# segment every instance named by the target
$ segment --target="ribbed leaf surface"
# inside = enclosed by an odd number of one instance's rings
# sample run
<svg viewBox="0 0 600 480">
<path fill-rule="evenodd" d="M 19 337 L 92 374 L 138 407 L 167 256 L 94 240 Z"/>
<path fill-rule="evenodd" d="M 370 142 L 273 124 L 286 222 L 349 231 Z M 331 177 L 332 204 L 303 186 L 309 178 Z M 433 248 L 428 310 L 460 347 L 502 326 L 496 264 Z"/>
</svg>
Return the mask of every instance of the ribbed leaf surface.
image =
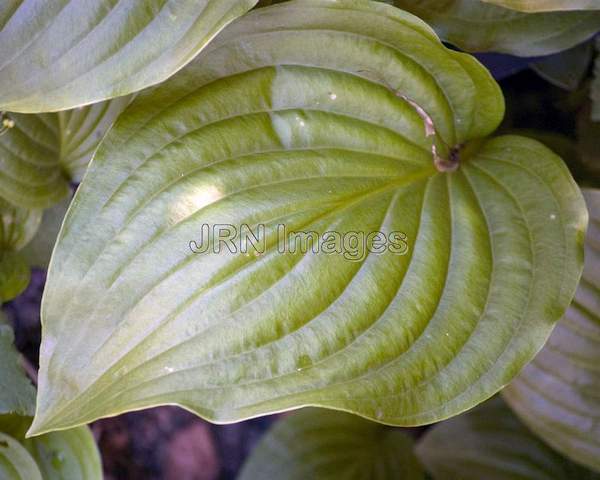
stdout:
<svg viewBox="0 0 600 480">
<path fill-rule="evenodd" d="M 495 398 L 472 411 L 435 426 L 421 438 L 416 450 L 418 456 L 434 480 L 597 480 L 600 476 L 568 461 L 528 430 L 499 398 Z"/>
<path fill-rule="evenodd" d="M 41 473 L 34 460 L 24 447 L 12 437 L 0 432 L 0 478 L 3 480 L 42 480 Z"/>
<path fill-rule="evenodd" d="M 495 129 L 504 110 L 500 91 L 487 72 L 471 57 L 446 49 L 427 26 L 413 16 L 381 3 L 358 1 L 309 0 L 259 9 L 232 25 L 185 70 L 155 90 L 141 94 L 123 114 L 100 147 L 65 219 L 51 264 L 43 304 L 43 336 L 37 417 L 31 432 L 40 433 L 147 406 L 176 403 L 214 421 L 227 422 L 306 405 L 348 410 L 385 423 L 404 425 L 428 423 L 456 414 L 484 400 L 506 384 L 539 350 L 572 299 L 581 271 L 583 234 L 587 220 L 584 202 L 562 161 L 540 143 L 516 136 L 477 141 Z M 406 249 L 369 252 L 348 247 L 339 254 L 278 248 L 277 225 L 285 225 L 287 231 L 403 233 Z M 200 241 L 203 225 L 264 226 L 264 252 L 191 253 L 190 245 Z M 437 155 L 450 155 L 444 143 L 455 147 L 461 166 L 454 172 L 436 170 L 430 129 L 435 128 Z"/>
<path fill-rule="evenodd" d="M 14 204 L 30 208 L 46 208 L 56 203 L 69 193 L 69 182 L 79 182 L 95 150 L 103 137 L 120 113 L 130 101 L 130 97 L 122 97 L 90 106 L 64 112 L 39 114 L 11 114 L 7 117 L 14 122 L 14 126 L 0 137 L 0 195 Z"/>
<path fill-rule="evenodd" d="M 131 0 L 126 2 L 114 0 L 4 0 L 0 6 L 0 110 L 33 113 L 64 110 L 128 94 L 165 80 L 195 57 L 200 50 L 228 23 L 253 7 L 257 0 Z"/>
<path fill-rule="evenodd" d="M 23 444 L 37 463 L 44 480 L 68 480 L 72 479 L 93 480 L 103 480 L 103 475 L 99 452 L 90 429 L 86 427 L 81 427 L 59 432 L 55 432 L 31 439 L 25 440 Z"/>
<path fill-rule="evenodd" d="M 273 429 L 267 433 L 251 453 L 239 476 L 239 480 L 262 480 L 267 479 L 290 480 L 304 480 L 308 479 L 331 480 L 345 479 L 350 480 L 424 480 L 424 472 L 413 452 L 413 440 L 398 429 L 392 429 L 346 413 L 313 409 L 304 409 L 277 422 Z"/>
<path fill-rule="evenodd" d="M 600 403 L 598 395 L 600 386 L 600 191 L 587 189 L 584 193 L 590 214 L 590 226 L 587 234 L 584 272 L 574 300 L 542 351 L 503 392 L 508 403 L 529 427 L 555 449 L 574 460 L 600 471 L 600 430 L 597 425 L 600 420 Z"/>
<path fill-rule="evenodd" d="M 600 30 L 600 12 L 555 12 L 527 13 L 516 11 L 485 3 L 480 0 L 394 0 L 395 5 L 417 15 L 429 23 L 443 39 L 467 51 L 476 52 L 492 51 L 512 54 L 525 57 L 546 55 L 568 49 L 588 39 Z"/>
</svg>

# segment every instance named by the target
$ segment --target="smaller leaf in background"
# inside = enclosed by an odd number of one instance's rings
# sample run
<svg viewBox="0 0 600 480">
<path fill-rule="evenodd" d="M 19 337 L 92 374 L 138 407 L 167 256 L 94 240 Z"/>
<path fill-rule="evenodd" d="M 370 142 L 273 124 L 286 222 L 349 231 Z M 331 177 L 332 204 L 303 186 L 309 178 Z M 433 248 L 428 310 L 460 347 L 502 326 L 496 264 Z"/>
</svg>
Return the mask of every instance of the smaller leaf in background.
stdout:
<svg viewBox="0 0 600 480">
<path fill-rule="evenodd" d="M 0 251 L 4 251 L 8 250 L 17 251 L 23 248 L 35 235 L 40 225 L 42 217 L 42 211 L 38 209 L 31 210 L 15 206 L 0 198 Z"/>
<path fill-rule="evenodd" d="M 69 183 L 80 181 L 95 150 L 104 136 L 119 115 L 131 101 L 132 96 L 125 96 L 85 107 L 59 113 L 25 114 L 9 113 L 8 118 L 13 122 L 0 139 L 0 196 L 15 204 L 30 208 L 48 208 L 69 195 L 70 189 Z"/>
<path fill-rule="evenodd" d="M 106 133 L 123 110 L 129 105 L 134 95 L 125 96 L 83 107 L 57 113 L 58 123 L 60 131 L 60 164 L 68 176 L 71 182 L 80 183 L 93 154 Z"/>
<path fill-rule="evenodd" d="M 599 480 L 600 476 L 568 461 L 531 433 L 516 417 L 500 398 L 496 397 L 467 413 L 438 424 L 428 431 L 417 445 L 416 452 L 428 472 L 432 475 L 435 480 Z"/>
<path fill-rule="evenodd" d="M 594 122 L 591 118 L 591 105 L 588 104 L 577 113 L 577 148 L 583 164 L 589 171 L 594 173 L 594 177 L 600 176 L 600 151 L 598 142 L 600 138 L 600 122 Z M 600 186 L 588 181 L 582 184 L 589 186 Z"/>
<path fill-rule="evenodd" d="M 322 480 L 353 479 L 388 480 L 424 480 L 424 472 L 413 452 L 413 440 L 400 430 L 388 427 L 346 413 L 312 408 L 301 410 L 282 419 L 269 431 L 253 451 L 242 469 L 239 480 L 261 480 L 265 479 L 294 480 L 317 479 Z"/>
<path fill-rule="evenodd" d="M 68 191 L 68 181 L 63 174 L 59 165 L 59 147 L 58 128 L 55 114 L 30 115 L 14 114 L 10 113 L 8 117 L 12 125 L 0 138 L 0 195 L 11 203 L 28 208 L 44 208 L 50 206 L 65 196 Z"/>
<path fill-rule="evenodd" d="M 79 479 L 86 480 L 102 480 L 102 469 L 100 455 L 91 431 L 88 427 L 80 427 L 69 430 L 56 432 L 26 440 L 22 443 L 35 460 L 45 480 Z"/>
<path fill-rule="evenodd" d="M 598 395 L 600 391 L 600 322 L 600 190 L 583 190 L 590 215 L 590 221 L 586 241 L 584 273 L 572 304 L 555 329 L 543 350 L 502 393 L 507 402 L 524 422 L 547 443 L 566 456 L 600 472 L 600 403 Z"/>
<path fill-rule="evenodd" d="M 587 73 L 593 57 L 593 42 L 585 42 L 568 50 L 547 57 L 533 63 L 530 66 L 536 73 L 546 80 L 554 85 L 564 89 L 573 91 L 578 88 Z"/>
<path fill-rule="evenodd" d="M 524 13 L 485 3 L 480 0 L 423 0 L 416 2 L 412 0 L 394 0 L 395 5 L 422 18 L 433 27 L 441 38 L 464 50 L 472 52 L 485 52 L 492 51 L 526 57 L 547 55 L 568 49 L 590 38 L 600 29 L 600 12 L 564 12 Z"/>
<path fill-rule="evenodd" d="M 22 416 L 33 416 L 35 405 L 35 389 L 27 377 L 21 363 L 19 354 L 13 345 L 14 335 L 11 327 L 2 322 L 0 325 L 0 366 L 2 370 L 0 377 L 0 415 L 15 414 Z"/>
<path fill-rule="evenodd" d="M 0 109 L 9 111 L 31 113 L 64 110 L 132 93 L 165 80 L 193 59 L 223 27 L 252 8 L 258 0 L 130 0 L 124 3 L 111 0 L 81 1 L 45 0 L 11 0 L 0 4 Z"/>
<path fill-rule="evenodd" d="M 596 52 L 597 54 L 594 66 L 593 80 L 591 86 L 590 94 L 592 102 L 592 109 L 591 116 L 593 121 L 600 122 L 600 36 L 596 38 Z"/>
<path fill-rule="evenodd" d="M 600 0 L 483 0 L 484 2 L 508 8 L 525 12 L 561 11 L 576 10 L 600 10 Z"/>
<path fill-rule="evenodd" d="M 45 210 L 44 210 L 41 224 L 36 234 L 33 238 L 23 249 L 22 254 L 30 266 L 44 269 L 48 268 L 52 252 L 64 217 L 72 199 L 70 195 L 55 205 Z"/>
<path fill-rule="evenodd" d="M 42 480 L 42 475 L 35 461 L 24 447 L 15 439 L 3 433 L 0 433 L 0 479 L 5 480 Z"/>
<path fill-rule="evenodd" d="M 30 269 L 24 257 L 20 252 L 4 251 L 0 251 L 0 304 L 11 300 L 23 292 L 28 286 L 31 276 Z"/>
</svg>

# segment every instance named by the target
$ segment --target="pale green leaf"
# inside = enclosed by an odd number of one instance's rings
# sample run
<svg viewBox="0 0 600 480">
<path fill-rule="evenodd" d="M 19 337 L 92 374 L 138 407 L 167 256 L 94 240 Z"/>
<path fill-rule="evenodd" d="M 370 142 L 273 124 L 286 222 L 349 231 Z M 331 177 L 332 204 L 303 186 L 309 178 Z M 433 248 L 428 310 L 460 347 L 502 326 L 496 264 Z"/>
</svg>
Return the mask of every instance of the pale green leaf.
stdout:
<svg viewBox="0 0 600 480">
<path fill-rule="evenodd" d="M 131 97 L 120 97 L 112 100 L 65 112 L 38 114 L 8 114 L 6 118 L 15 124 L 0 137 L 0 195 L 14 204 L 30 208 L 46 208 L 56 203 L 69 194 L 69 182 L 79 182 L 95 150 L 103 137 L 120 113 L 130 103 Z"/>
<path fill-rule="evenodd" d="M 13 299 L 22 293 L 29 284 L 31 275 L 30 269 L 21 252 L 4 251 L 0 251 L 0 304 Z"/>
<path fill-rule="evenodd" d="M 52 252 L 63 220 L 67 210 L 71 202 L 71 197 L 69 196 L 48 209 L 44 210 L 41 224 L 35 236 L 26 246 L 22 251 L 22 255 L 30 266 L 44 269 L 48 268 Z"/>
<path fill-rule="evenodd" d="M 52 433 L 26 440 L 22 443 L 36 461 L 43 476 L 44 480 L 103 480 L 100 456 L 94 438 L 88 427 L 79 427 L 74 429 Z"/>
<path fill-rule="evenodd" d="M 35 235 L 40 225 L 42 217 L 42 210 L 31 210 L 15 206 L 0 198 L 0 252 L 12 250 L 16 251 L 21 249 L 30 242 Z"/>
<path fill-rule="evenodd" d="M 600 12 L 564 12 L 524 13 L 485 3 L 479 0 L 394 0 L 394 4 L 421 17 L 433 27 L 441 38 L 467 51 L 476 52 L 492 51 L 522 56 L 542 56 L 568 49 L 588 39 L 600 30 Z"/>
<path fill-rule="evenodd" d="M 33 415 L 35 404 L 35 389 L 27 377 L 21 363 L 20 357 L 13 344 L 14 337 L 12 329 L 9 325 L 0 323 L 0 364 L 1 368 L 0 383 L 0 415 L 11 414 L 16 414 L 22 416 L 29 416 Z"/>
<path fill-rule="evenodd" d="M 578 10 L 600 10 L 600 0 L 482 0 L 485 2 L 520 11 L 527 12 L 559 11 Z"/>
<path fill-rule="evenodd" d="M 0 432 L 0 479 L 5 480 L 42 480 L 42 475 L 34 460 L 25 448 L 13 438 L 5 434 Z"/>
<path fill-rule="evenodd" d="M 0 9 L 0 110 L 31 113 L 65 110 L 128 94 L 163 81 L 191 61 L 224 26 L 253 7 L 258 0 L 132 0 L 125 2 L 110 0 L 3 0 Z"/>
<path fill-rule="evenodd" d="M 600 419 L 600 402 L 598 396 L 600 389 L 600 277 L 600 190 L 585 190 L 584 194 L 590 214 L 590 224 L 587 235 L 584 273 L 573 302 L 560 322 L 542 351 L 503 392 L 505 399 L 525 423 L 544 440 L 558 451 L 574 460 L 600 471 L 600 431 L 597 426 Z"/>
<path fill-rule="evenodd" d="M 528 430 L 499 398 L 494 398 L 472 411 L 435 426 L 427 432 L 417 445 L 416 453 L 425 467 L 435 480 L 599 480 L 600 476 L 570 462 L 553 450 Z"/>
<path fill-rule="evenodd" d="M 530 65 L 533 70 L 544 79 L 557 86 L 569 90 L 573 90 L 577 89 L 587 74 L 593 57 L 593 42 L 584 42 L 576 47 L 540 60 Z"/>
<path fill-rule="evenodd" d="M 308 479 L 333 480 L 367 479 L 372 480 L 424 480 L 424 472 L 413 452 L 413 440 L 398 429 L 393 429 L 346 413 L 316 409 L 304 409 L 277 422 L 254 449 L 243 467 L 238 480 L 263 480 L 267 479 L 288 480 L 304 480 Z"/>
<path fill-rule="evenodd" d="M 53 256 L 43 301 L 43 336 L 37 416 L 30 434 L 74 426 L 96 418 L 160 404 L 178 404 L 216 422 L 227 422 L 307 405 L 343 410 L 395 425 L 423 424 L 452 416 L 488 398 L 511 380 L 541 347 L 572 299 L 582 268 L 582 245 L 587 216 L 583 199 L 562 161 L 540 143 L 514 135 L 479 141 L 497 127 L 503 112 L 501 92 L 486 70 L 471 57 L 445 48 L 422 21 L 393 7 L 380 3 L 346 0 L 307 0 L 258 9 L 229 27 L 189 67 L 158 88 L 141 94 L 120 118 L 101 145 L 65 219 Z M 400 248 L 369 255 L 364 248 L 343 247 L 342 254 L 278 252 L 277 224 L 291 231 L 404 233 L 406 241 Z M 203 225 L 264 226 L 265 251 L 260 255 L 231 252 L 192 254 L 189 242 L 200 240 Z M 439 168 L 448 171 L 452 159 L 459 159 L 460 169 L 451 173 L 434 168 L 431 129 L 435 129 L 437 155 L 448 156 Z"/>
</svg>

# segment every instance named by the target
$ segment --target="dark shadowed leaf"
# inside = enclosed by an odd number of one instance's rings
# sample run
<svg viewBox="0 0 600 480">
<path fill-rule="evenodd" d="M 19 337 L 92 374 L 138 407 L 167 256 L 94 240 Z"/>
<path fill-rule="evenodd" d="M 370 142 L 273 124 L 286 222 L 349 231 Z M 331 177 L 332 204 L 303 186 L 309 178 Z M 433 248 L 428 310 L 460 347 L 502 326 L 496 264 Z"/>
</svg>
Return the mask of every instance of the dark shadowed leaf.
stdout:
<svg viewBox="0 0 600 480">
<path fill-rule="evenodd" d="M 542 56 L 568 49 L 592 37 L 600 28 L 600 12 L 566 12 L 524 13 L 500 7 L 477 0 L 394 0 L 394 4 L 421 17 L 433 27 L 441 38 L 465 50 L 473 52 L 491 51 L 511 54 L 519 56 Z"/>
<path fill-rule="evenodd" d="M 435 480 L 599 480 L 600 476 L 573 463 L 563 457 L 530 432 L 515 416 L 500 398 L 495 398 L 469 412 L 432 427 L 421 439 L 416 450 L 418 457 Z"/>
<path fill-rule="evenodd" d="M 26 289 L 29 284 L 31 275 L 30 269 L 24 257 L 21 252 L 5 251 L 0 251 L 0 303 L 4 303 L 13 299 L 22 293 Z"/>
<path fill-rule="evenodd" d="M 279 420 L 255 448 L 246 462 L 239 476 L 239 480 L 262 480 L 266 479 L 295 480 L 317 479 L 322 480 L 355 479 L 384 480 L 424 480 L 424 472 L 413 452 L 413 440 L 399 429 L 390 428 L 346 413 L 316 409 L 305 409 Z"/>
<path fill-rule="evenodd" d="M 592 120 L 596 122 L 600 122 L 600 36 L 596 40 L 596 58 L 594 66 L 593 79 L 591 85 L 591 91 L 592 109 L 591 114 Z"/>
<path fill-rule="evenodd" d="M 531 64 L 531 68 L 544 79 L 557 86 L 569 90 L 573 90 L 577 89 L 587 74 L 593 57 L 593 42 L 585 42 L 573 48 L 548 57 Z"/>
</svg>

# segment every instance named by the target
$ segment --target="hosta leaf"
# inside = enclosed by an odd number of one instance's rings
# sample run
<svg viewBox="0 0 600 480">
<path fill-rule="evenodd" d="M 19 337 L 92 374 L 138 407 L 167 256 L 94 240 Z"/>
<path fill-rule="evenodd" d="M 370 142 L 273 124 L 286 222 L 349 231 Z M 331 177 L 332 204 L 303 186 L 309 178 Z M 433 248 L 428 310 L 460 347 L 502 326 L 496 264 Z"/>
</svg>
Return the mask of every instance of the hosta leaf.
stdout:
<svg viewBox="0 0 600 480">
<path fill-rule="evenodd" d="M 437 425 L 430 429 L 420 441 L 416 450 L 418 456 L 435 480 L 598 480 L 600 476 L 570 462 L 545 444 L 522 425 L 500 398 L 494 398 L 470 412 Z"/>
<path fill-rule="evenodd" d="M 585 42 L 573 48 L 548 57 L 531 64 L 531 68 L 540 76 L 556 86 L 569 90 L 575 90 L 587 74 L 593 57 L 593 42 Z"/>
<path fill-rule="evenodd" d="M 49 264 L 50 258 L 63 220 L 67 210 L 71 202 L 71 197 L 69 196 L 48 209 L 44 210 L 41 224 L 36 235 L 26 246 L 23 250 L 22 254 L 30 266 L 47 269 Z"/>
<path fill-rule="evenodd" d="M 575 10 L 600 10 L 600 0 L 482 0 L 485 2 L 516 10 L 527 12 L 560 11 Z"/>
<path fill-rule="evenodd" d="M 424 472 L 413 452 L 413 440 L 399 430 L 383 426 L 346 413 L 313 409 L 304 409 L 277 422 L 271 431 L 267 433 L 251 453 L 239 476 L 239 480 L 261 480 L 265 479 L 294 480 L 317 479 L 322 480 L 335 479 L 408 480 L 424 480 Z"/>
<path fill-rule="evenodd" d="M 0 304 L 13 299 L 24 291 L 28 285 L 30 280 L 31 274 L 29 267 L 23 256 L 20 252 L 0 251 Z"/>
<path fill-rule="evenodd" d="M 13 345 L 14 335 L 11 327 L 0 322 L 0 363 L 1 367 L 0 384 L 0 415 L 13 414 L 24 416 L 29 416 L 33 415 L 35 404 L 35 389 L 25 374 L 24 370 L 20 362 L 19 355 Z"/>
<path fill-rule="evenodd" d="M 42 214 L 42 210 L 31 210 L 15 206 L 0 198 L 0 251 L 15 250 L 20 250 L 34 237 L 41 223 Z"/>
<path fill-rule="evenodd" d="M 13 438 L 5 434 L 0 432 L 0 478 L 3 480 L 42 480 L 41 473 L 34 460 L 24 447 L 17 441 Z"/>
<path fill-rule="evenodd" d="M 43 301 L 43 335 L 37 416 L 31 434 L 77 425 L 99 417 L 158 404 L 178 404 L 214 421 L 226 422 L 305 405 L 346 410 L 393 425 L 422 424 L 459 413 L 492 395 L 510 380 L 540 348 L 573 296 L 581 272 L 583 232 L 587 219 L 582 197 L 561 160 L 538 142 L 515 136 L 477 141 L 497 127 L 503 111 L 501 93 L 487 72 L 471 57 L 445 48 L 426 25 L 414 17 L 383 3 L 346 0 L 307 0 L 258 9 L 228 28 L 189 67 L 163 85 L 136 98 L 103 141 L 65 219 L 53 257 Z M 279 223 L 293 231 L 404 234 L 405 244 L 369 255 L 348 245 L 335 254 L 286 248 L 276 238 Z M 200 240 L 203 225 L 264 226 L 262 255 L 221 252 L 192 253 L 190 245 Z M 449 155 L 445 144 L 459 146 L 438 167 L 448 171 L 458 155 L 461 166 L 454 174 L 434 168 L 431 129 L 437 130 L 436 155 Z"/>
<path fill-rule="evenodd" d="M 131 101 L 132 96 L 126 96 L 95 104 L 82 108 L 59 112 L 55 114 L 58 125 L 60 144 L 60 156 L 59 163 L 71 182 L 80 182 L 91 158 L 101 140 L 119 115 Z"/>
<path fill-rule="evenodd" d="M 590 225 L 586 242 L 585 269 L 574 300 L 541 352 L 503 392 L 505 399 L 526 424 L 551 446 L 574 460 L 600 471 L 600 431 L 597 426 L 600 415 L 600 402 L 597 395 L 600 389 L 600 302 L 600 190 L 588 190 L 584 192 L 590 214 Z"/>
<path fill-rule="evenodd" d="M 0 137 L 0 195 L 15 204 L 29 208 L 44 208 L 49 207 L 68 195 L 70 182 L 80 181 L 90 159 L 101 140 L 120 113 L 130 101 L 131 97 L 122 97 L 105 102 L 64 112 L 39 114 L 10 114 L 6 117 L 15 124 Z"/>
<path fill-rule="evenodd" d="M 195 57 L 200 50 L 229 22 L 252 8 L 257 0 L 134 0 L 127 2 L 104 0 L 89 2 L 62 0 L 5 0 L 0 8 L 0 109 L 17 112 L 32 113 L 64 110 L 128 94 L 165 80 Z"/>
<path fill-rule="evenodd" d="M 24 445 L 35 460 L 45 480 L 79 479 L 92 480 L 99 480 L 103 479 L 100 457 L 95 441 L 91 432 L 86 426 L 64 431 L 51 433 L 24 441 Z"/>
<path fill-rule="evenodd" d="M 568 49 L 592 37 L 600 28 L 600 12 L 566 12 L 524 13 L 484 3 L 480 0 L 394 0 L 395 5 L 419 16 L 433 26 L 441 38 L 465 50 L 474 52 L 491 51 L 513 54 L 519 56 L 542 56 Z"/>
</svg>

